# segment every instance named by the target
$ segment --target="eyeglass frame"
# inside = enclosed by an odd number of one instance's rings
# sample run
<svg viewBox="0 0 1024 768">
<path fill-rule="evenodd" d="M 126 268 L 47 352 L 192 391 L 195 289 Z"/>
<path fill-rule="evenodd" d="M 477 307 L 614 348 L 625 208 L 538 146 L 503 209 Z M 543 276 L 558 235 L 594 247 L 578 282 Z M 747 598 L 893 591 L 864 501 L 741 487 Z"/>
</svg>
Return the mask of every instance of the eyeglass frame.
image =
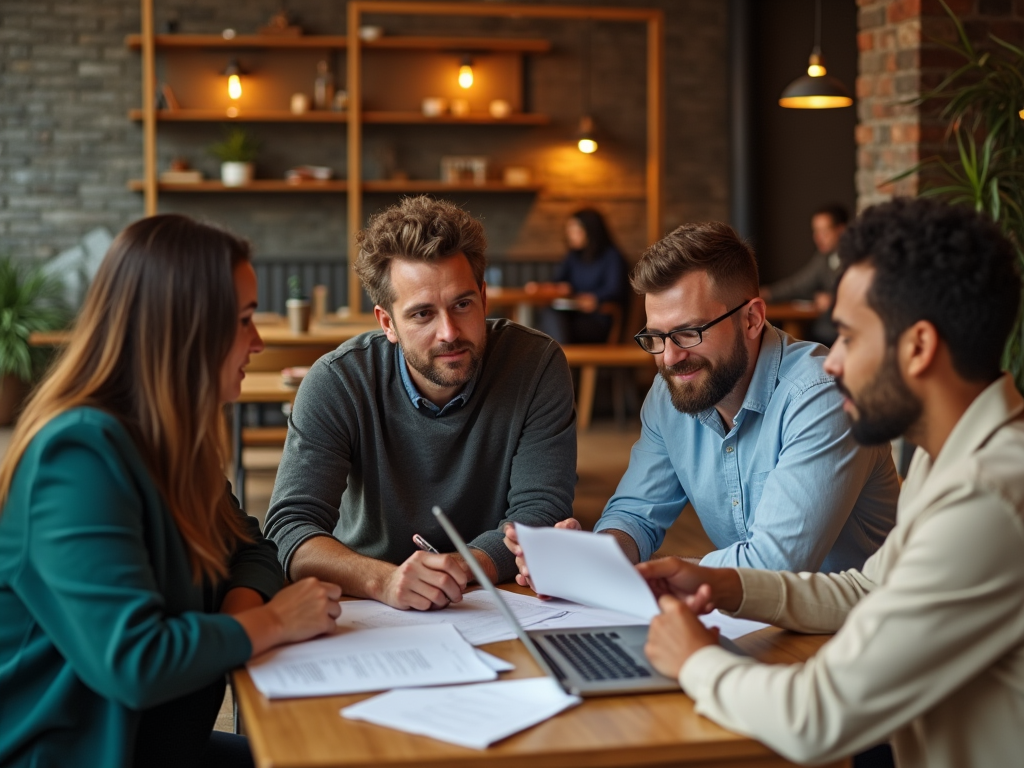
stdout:
<svg viewBox="0 0 1024 768">
<path fill-rule="evenodd" d="M 691 349 L 703 343 L 703 333 L 709 329 L 737 312 L 754 300 L 748 299 L 733 309 L 703 325 L 695 327 L 679 328 L 666 333 L 655 333 L 645 330 L 635 334 L 633 338 L 644 351 L 652 355 L 663 354 L 667 346 L 666 340 L 670 339 L 679 349 Z M 697 342 L 688 346 L 683 346 L 672 336 L 686 332 L 699 334 Z M 663 345 L 661 350 L 653 351 L 646 348 L 641 340 L 643 338 L 659 338 Z"/>
</svg>

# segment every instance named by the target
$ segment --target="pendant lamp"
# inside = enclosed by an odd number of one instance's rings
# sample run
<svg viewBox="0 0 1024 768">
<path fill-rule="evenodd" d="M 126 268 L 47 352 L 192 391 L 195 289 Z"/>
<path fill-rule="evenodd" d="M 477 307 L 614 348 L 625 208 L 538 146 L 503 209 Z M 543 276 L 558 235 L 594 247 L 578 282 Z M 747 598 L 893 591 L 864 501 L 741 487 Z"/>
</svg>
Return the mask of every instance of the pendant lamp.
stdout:
<svg viewBox="0 0 1024 768">
<path fill-rule="evenodd" d="M 592 22 L 589 18 L 586 24 L 583 48 L 582 97 L 582 104 L 583 108 L 577 135 L 577 146 L 580 152 L 587 154 L 592 154 L 598 150 L 598 143 L 595 136 L 595 123 L 590 112 L 591 64 L 591 28 Z"/>
<path fill-rule="evenodd" d="M 827 75 L 824 59 L 820 49 L 821 27 L 821 1 L 815 0 L 815 44 L 809 59 L 807 74 L 792 81 L 783 92 L 779 100 L 780 106 L 788 108 L 822 109 L 852 106 L 853 100 L 848 91 L 841 81 L 836 78 Z"/>
</svg>

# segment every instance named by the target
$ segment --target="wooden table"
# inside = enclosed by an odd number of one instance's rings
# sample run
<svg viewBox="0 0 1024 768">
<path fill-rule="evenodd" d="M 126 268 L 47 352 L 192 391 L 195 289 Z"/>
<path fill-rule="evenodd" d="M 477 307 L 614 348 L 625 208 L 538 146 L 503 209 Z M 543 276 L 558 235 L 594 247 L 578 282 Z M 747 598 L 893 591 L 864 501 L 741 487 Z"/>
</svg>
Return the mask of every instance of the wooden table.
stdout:
<svg viewBox="0 0 1024 768">
<path fill-rule="evenodd" d="M 758 742 L 726 730 L 695 713 L 692 700 L 681 692 L 596 698 L 482 751 L 474 750 L 341 717 L 338 710 L 369 696 L 365 694 L 304 699 L 268 701 L 255 689 L 246 671 L 234 672 L 235 692 L 256 762 L 260 768 L 307 768 L 333 766 L 348 768 L 506 768 L 599 768 L 607 766 L 710 766 L 725 768 L 752 766 L 763 768 L 793 765 Z M 824 636 L 805 636 L 770 628 L 737 640 L 738 644 L 758 659 L 772 663 L 792 663 L 810 657 L 828 638 Z M 539 677 L 540 671 L 518 639 L 482 646 L 488 651 L 517 665 L 513 672 L 501 674 L 501 679 Z M 513 585 L 505 586 L 512 591 L 527 592 Z M 832 766 L 849 766 L 849 761 L 840 761 Z"/>
<path fill-rule="evenodd" d="M 531 293 L 520 287 L 495 287 L 487 286 L 487 307 L 488 311 L 495 308 L 512 308 L 512 319 L 519 324 L 529 327 L 535 327 L 534 312 L 536 307 L 550 306 L 554 300 L 565 298 L 565 293 L 548 290 L 538 290 Z"/>
<path fill-rule="evenodd" d="M 780 327 L 783 331 L 797 339 L 806 339 L 808 328 L 822 313 L 809 302 L 768 303 L 766 310 L 766 317 L 768 321 Z"/>
</svg>

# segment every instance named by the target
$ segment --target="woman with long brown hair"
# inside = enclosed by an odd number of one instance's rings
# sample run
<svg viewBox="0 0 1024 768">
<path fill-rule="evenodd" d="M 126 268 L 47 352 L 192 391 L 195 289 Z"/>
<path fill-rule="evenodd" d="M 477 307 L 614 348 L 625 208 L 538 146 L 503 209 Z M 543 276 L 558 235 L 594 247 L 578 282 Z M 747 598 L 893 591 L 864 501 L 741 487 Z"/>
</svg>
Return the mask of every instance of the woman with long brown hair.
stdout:
<svg viewBox="0 0 1024 768">
<path fill-rule="evenodd" d="M 264 347 L 255 326 L 256 280 L 246 243 L 225 232 L 178 215 L 160 215 L 133 223 L 117 237 L 94 280 L 70 343 L 24 409 L 0 469 L 0 757 L 2 765 L 226 765 L 249 759 L 244 738 L 210 734 L 223 697 L 225 673 L 278 644 L 306 639 L 333 630 L 341 589 L 310 578 L 285 588 L 274 545 L 263 538 L 256 520 L 242 514 L 226 483 L 223 405 L 238 397 L 249 356 Z"/>
</svg>

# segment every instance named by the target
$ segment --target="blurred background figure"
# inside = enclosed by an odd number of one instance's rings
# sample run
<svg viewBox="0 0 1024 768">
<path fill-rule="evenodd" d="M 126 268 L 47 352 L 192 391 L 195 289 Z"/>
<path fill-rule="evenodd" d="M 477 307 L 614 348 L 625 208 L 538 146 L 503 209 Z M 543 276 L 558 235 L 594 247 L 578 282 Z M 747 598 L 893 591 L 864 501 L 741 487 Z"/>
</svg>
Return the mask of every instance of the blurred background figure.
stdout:
<svg viewBox="0 0 1024 768">
<path fill-rule="evenodd" d="M 568 252 L 554 275 L 555 283 L 527 283 L 525 289 L 529 292 L 550 291 L 570 301 L 556 301 L 541 311 L 538 323 L 539 328 L 560 343 L 602 343 L 610 341 L 610 334 L 622 324 L 628 296 L 627 264 L 611 235 L 601 214 L 591 207 L 577 210 L 566 222 L 565 231 Z"/>
<path fill-rule="evenodd" d="M 829 204 L 819 207 L 811 216 L 812 238 L 817 249 L 805 266 L 789 277 L 767 286 L 763 286 L 760 291 L 761 297 L 768 302 L 783 302 L 799 300 L 813 301 L 815 308 L 823 314 L 812 324 L 809 334 L 810 339 L 830 346 L 837 336 L 830 317 L 839 270 L 838 242 L 848 223 L 848 213 L 845 207 L 839 204 Z"/>
</svg>

